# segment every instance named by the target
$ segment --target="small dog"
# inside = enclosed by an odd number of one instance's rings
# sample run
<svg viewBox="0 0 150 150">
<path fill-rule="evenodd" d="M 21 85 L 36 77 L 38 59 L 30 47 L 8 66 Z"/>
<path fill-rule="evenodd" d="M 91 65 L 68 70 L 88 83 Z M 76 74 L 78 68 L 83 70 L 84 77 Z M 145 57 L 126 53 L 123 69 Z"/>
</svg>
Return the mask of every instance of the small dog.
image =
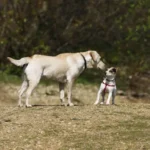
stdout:
<svg viewBox="0 0 150 150">
<path fill-rule="evenodd" d="M 97 94 L 97 98 L 94 104 L 97 105 L 100 101 L 100 96 L 101 94 L 102 98 L 101 104 L 104 104 L 104 98 L 106 90 L 107 90 L 109 94 L 108 93 L 108 98 L 106 102 L 107 105 L 111 104 L 110 103 L 111 97 L 112 99 L 112 104 L 115 104 L 115 101 L 114 103 L 117 88 L 116 87 L 115 78 L 117 70 L 116 68 L 112 67 L 108 69 L 107 68 L 106 75 L 106 76 L 100 86 L 100 88 Z"/>
</svg>

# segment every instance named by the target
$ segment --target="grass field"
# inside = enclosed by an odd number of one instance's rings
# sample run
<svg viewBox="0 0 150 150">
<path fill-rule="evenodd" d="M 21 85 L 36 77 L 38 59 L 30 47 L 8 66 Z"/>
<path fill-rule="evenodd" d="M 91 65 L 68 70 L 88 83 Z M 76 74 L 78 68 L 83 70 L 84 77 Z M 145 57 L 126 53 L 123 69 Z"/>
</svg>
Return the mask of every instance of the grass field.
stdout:
<svg viewBox="0 0 150 150">
<path fill-rule="evenodd" d="M 58 88 L 56 84 L 49 86 L 39 85 L 35 91 L 31 99 L 33 105 L 36 105 L 31 108 L 17 108 L 17 90 L 19 89 L 19 85 L 0 83 L 0 150 L 64 150 L 150 150 L 150 103 L 141 101 L 134 102 L 130 101 L 125 97 L 116 96 L 116 105 L 109 105 L 111 106 L 102 105 L 94 106 L 93 104 L 95 100 L 98 88 L 96 85 L 89 85 L 75 84 L 73 91 L 73 101 L 76 106 L 72 107 L 65 107 L 60 105 L 58 92 Z"/>
</svg>

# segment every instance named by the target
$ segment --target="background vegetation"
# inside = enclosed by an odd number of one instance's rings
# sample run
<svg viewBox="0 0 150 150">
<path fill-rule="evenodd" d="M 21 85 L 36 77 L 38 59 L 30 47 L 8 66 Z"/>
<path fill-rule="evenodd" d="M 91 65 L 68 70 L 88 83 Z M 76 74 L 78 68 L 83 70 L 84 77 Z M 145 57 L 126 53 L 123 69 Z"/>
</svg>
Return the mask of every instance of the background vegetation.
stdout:
<svg viewBox="0 0 150 150">
<path fill-rule="evenodd" d="M 150 49 L 149 51 L 150 43 L 150 0 L 74 0 L 27 0 L 23 1 L 15 0 L 0 0 L 0 70 L 9 73 L 18 74 L 19 71 L 11 65 L 7 63 L 6 57 L 9 56 L 17 58 L 37 53 L 49 55 L 54 55 L 65 52 L 70 52 L 85 51 L 89 49 L 96 49 L 106 60 L 109 66 L 117 66 L 121 68 L 119 72 L 124 84 L 127 84 L 128 77 L 130 76 L 130 79 L 141 78 L 141 76 L 145 78 L 150 76 Z M 132 89 L 134 80 L 130 80 L 128 86 L 129 84 Z"/>
</svg>

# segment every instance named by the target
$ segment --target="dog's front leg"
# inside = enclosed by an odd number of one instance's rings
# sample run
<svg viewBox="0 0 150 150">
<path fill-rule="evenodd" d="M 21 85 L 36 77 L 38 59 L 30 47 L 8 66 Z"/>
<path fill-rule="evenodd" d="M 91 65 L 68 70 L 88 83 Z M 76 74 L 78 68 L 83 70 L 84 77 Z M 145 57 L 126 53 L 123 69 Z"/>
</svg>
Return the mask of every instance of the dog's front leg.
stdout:
<svg viewBox="0 0 150 150">
<path fill-rule="evenodd" d="M 60 100 L 62 104 L 62 105 L 66 105 L 65 102 L 65 94 L 64 90 L 65 86 L 65 83 L 59 83 L 59 87 L 60 95 Z"/>
<path fill-rule="evenodd" d="M 102 92 L 101 88 L 100 88 L 97 94 L 97 97 L 95 102 L 94 105 L 97 105 L 100 101 L 100 96 Z"/>
<path fill-rule="evenodd" d="M 108 98 L 106 104 L 107 105 L 111 104 L 110 103 L 110 101 L 112 97 L 112 92 L 109 92 Z"/>
<path fill-rule="evenodd" d="M 103 94 L 104 87 L 101 83 L 99 90 L 97 94 L 97 97 L 95 102 L 94 105 L 97 105 L 100 101 L 100 95 L 102 95 L 102 100 L 101 104 L 105 103 L 104 102 L 104 94 L 103 96 L 104 92 Z"/>
<path fill-rule="evenodd" d="M 75 80 L 70 80 L 68 83 L 68 105 L 70 106 L 74 106 L 74 104 L 72 102 L 72 88 L 74 81 Z"/>
</svg>

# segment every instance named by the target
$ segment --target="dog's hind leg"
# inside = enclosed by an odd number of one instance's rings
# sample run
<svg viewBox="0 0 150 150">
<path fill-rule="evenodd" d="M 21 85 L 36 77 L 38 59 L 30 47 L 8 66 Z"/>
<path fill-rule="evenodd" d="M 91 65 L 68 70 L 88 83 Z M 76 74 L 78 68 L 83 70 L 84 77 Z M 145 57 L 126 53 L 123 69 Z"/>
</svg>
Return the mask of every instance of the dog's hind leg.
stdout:
<svg viewBox="0 0 150 150">
<path fill-rule="evenodd" d="M 30 105 L 29 102 L 29 97 L 31 96 L 32 92 L 39 82 L 39 80 L 34 80 L 36 79 L 32 80 L 32 82 L 30 79 L 28 88 L 26 92 L 26 107 L 32 107 L 31 103 Z"/>
<path fill-rule="evenodd" d="M 113 91 L 112 96 L 112 104 L 115 104 L 115 101 L 116 91 L 117 90 Z"/>
<path fill-rule="evenodd" d="M 72 102 L 72 88 L 74 81 L 74 79 L 73 79 L 69 81 L 68 82 L 68 86 L 67 84 L 68 88 L 67 86 L 68 90 L 68 105 L 70 106 L 74 106 L 74 104 Z"/>
<path fill-rule="evenodd" d="M 28 83 L 28 87 L 26 91 L 26 103 L 25 101 L 26 107 L 32 107 L 31 103 L 30 105 L 29 102 L 29 97 L 31 96 L 32 92 L 39 82 L 41 78 L 43 70 L 38 66 L 31 64 L 31 65 L 29 64 L 25 70 L 26 75 Z"/>
<path fill-rule="evenodd" d="M 101 94 L 102 100 L 100 104 L 104 104 L 104 102 L 105 92 L 102 92 Z"/>
<path fill-rule="evenodd" d="M 59 83 L 59 87 L 60 95 L 60 100 L 63 106 L 64 104 L 65 106 L 65 94 L 64 90 L 65 86 L 65 83 Z"/>
<path fill-rule="evenodd" d="M 106 103 L 106 105 L 109 105 L 110 104 L 110 100 L 113 94 L 111 93 L 113 92 L 109 92 L 108 97 Z"/>
<path fill-rule="evenodd" d="M 19 97 L 18 106 L 21 107 L 22 107 L 22 96 L 23 94 L 26 90 L 28 86 L 28 84 L 27 80 L 24 80 L 20 89 L 18 92 L 19 93 Z"/>
</svg>

